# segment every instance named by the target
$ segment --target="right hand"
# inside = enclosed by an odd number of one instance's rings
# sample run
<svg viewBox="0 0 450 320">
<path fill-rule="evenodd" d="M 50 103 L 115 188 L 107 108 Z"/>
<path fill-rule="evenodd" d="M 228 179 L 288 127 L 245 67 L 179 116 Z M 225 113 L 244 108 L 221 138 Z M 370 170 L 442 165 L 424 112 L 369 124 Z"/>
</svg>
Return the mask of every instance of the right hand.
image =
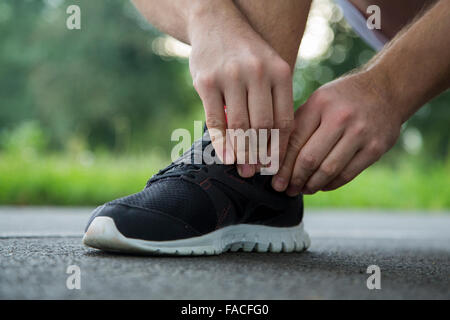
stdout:
<svg viewBox="0 0 450 320">
<path fill-rule="evenodd" d="M 238 164 L 238 172 L 243 177 L 250 177 L 255 174 L 256 166 L 248 163 L 248 146 L 243 150 L 236 150 L 236 145 L 226 137 L 226 129 L 241 129 L 246 130 L 250 128 L 259 129 L 280 129 L 279 136 L 279 162 L 282 163 L 291 131 L 293 127 L 294 114 L 292 92 L 292 72 L 290 66 L 243 20 L 230 19 L 225 13 L 214 11 L 215 16 L 211 15 L 198 22 L 191 30 L 191 39 L 192 50 L 189 62 L 194 86 L 203 103 L 206 117 L 206 123 L 212 134 L 211 139 L 213 146 L 222 162 L 226 164 L 231 164 L 235 162 L 236 156 L 240 159 L 246 159 L 244 164 Z M 225 117 L 224 104 L 227 111 Z"/>
</svg>

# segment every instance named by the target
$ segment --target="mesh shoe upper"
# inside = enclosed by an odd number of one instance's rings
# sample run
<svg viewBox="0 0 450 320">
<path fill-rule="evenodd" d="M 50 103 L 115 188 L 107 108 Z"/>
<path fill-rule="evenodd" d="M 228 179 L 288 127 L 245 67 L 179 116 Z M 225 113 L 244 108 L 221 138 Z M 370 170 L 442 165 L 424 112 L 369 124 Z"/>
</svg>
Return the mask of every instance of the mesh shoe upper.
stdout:
<svg viewBox="0 0 450 320">
<path fill-rule="evenodd" d="M 191 164 L 191 160 L 195 155 L 196 150 L 202 151 L 209 142 L 205 137 L 195 142 L 192 148 L 176 161 L 151 178 L 143 191 L 129 196 L 112 201 L 98 208 L 94 213 L 89 223 L 97 216 L 108 216 L 112 218 L 120 232 L 127 237 L 155 241 L 162 241 L 182 239 L 201 235 L 229 225 L 240 224 L 260 224 L 270 226 L 285 227 L 297 225 L 301 222 L 303 211 L 303 206 L 301 197 L 292 198 L 273 190 L 270 184 L 271 177 L 257 174 L 253 178 L 244 179 L 239 176 L 235 166 L 227 166 L 219 164 Z"/>
<path fill-rule="evenodd" d="M 202 233 L 208 232 L 215 227 L 216 221 L 214 212 L 215 208 L 211 200 L 203 190 L 197 185 L 186 180 L 174 177 L 161 180 L 159 180 L 149 185 L 141 192 L 109 202 L 111 206 L 119 204 L 130 207 L 142 208 L 151 212 L 157 212 L 169 214 L 176 217 L 182 221 L 188 222 L 191 221 L 195 222 L 192 227 Z"/>
</svg>

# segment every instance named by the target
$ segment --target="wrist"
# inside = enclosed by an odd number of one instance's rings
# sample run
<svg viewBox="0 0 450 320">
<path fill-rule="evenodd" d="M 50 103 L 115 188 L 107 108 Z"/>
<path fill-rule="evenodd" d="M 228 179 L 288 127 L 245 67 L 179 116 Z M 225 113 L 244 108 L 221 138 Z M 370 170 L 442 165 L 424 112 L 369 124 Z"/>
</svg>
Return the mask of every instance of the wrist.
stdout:
<svg viewBox="0 0 450 320">
<path fill-rule="evenodd" d="M 213 29 L 218 30 L 217 26 L 221 26 L 222 30 L 225 22 L 222 17 L 229 14 L 230 8 L 233 4 L 231 0 L 226 0 L 222 1 L 192 1 L 192 5 L 189 7 L 187 15 L 187 32 L 189 40 L 192 46 L 195 40 Z"/>
<path fill-rule="evenodd" d="M 401 124 L 408 120 L 413 113 L 420 107 L 419 96 L 417 93 L 402 85 L 403 81 L 393 80 L 397 78 L 391 74 L 393 73 L 379 65 L 366 69 L 360 73 L 360 79 L 367 87 L 371 93 L 373 95 L 378 99 L 379 103 L 383 104 L 392 117 Z"/>
<path fill-rule="evenodd" d="M 234 45 L 237 36 L 248 38 L 254 37 L 256 34 L 250 26 L 243 15 L 237 8 L 232 0 L 222 0 L 220 1 L 198 1 L 190 8 L 188 16 L 188 29 L 187 31 L 190 43 L 192 46 L 206 37 L 211 37 L 220 38 L 220 41 Z"/>
</svg>

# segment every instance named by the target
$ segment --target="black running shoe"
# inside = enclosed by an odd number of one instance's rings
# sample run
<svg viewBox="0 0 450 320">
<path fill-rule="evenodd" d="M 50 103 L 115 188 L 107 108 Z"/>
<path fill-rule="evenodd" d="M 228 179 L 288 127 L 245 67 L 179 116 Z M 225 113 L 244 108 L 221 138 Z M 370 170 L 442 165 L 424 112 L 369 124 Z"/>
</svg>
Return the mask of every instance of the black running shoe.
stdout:
<svg viewBox="0 0 450 320">
<path fill-rule="evenodd" d="M 270 183 L 271 177 L 258 174 L 251 178 L 244 179 L 240 177 L 234 165 L 229 166 L 221 164 L 191 164 L 196 150 L 202 151 L 210 143 L 207 131 L 201 140 L 196 141 L 190 150 L 179 159 L 152 177 L 148 182 L 144 190 L 138 193 L 106 203 L 95 210 L 86 228 L 83 243 L 88 246 L 106 251 L 136 253 L 182 255 L 209 255 L 238 250 L 264 252 L 296 252 L 306 250 L 310 244 L 309 235 L 303 230 L 303 202 L 301 196 L 293 198 L 273 190 Z"/>
</svg>

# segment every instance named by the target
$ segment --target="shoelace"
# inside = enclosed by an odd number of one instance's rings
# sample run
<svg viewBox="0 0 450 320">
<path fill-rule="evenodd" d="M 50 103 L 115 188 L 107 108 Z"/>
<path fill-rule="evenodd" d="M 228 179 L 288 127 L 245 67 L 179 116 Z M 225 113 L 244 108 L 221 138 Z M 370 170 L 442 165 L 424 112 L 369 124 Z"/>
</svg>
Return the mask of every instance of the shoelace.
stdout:
<svg viewBox="0 0 450 320">
<path fill-rule="evenodd" d="M 208 167 L 204 164 L 198 165 L 200 164 L 189 164 L 182 162 L 180 163 L 173 163 L 164 169 L 160 171 L 152 177 L 150 179 L 147 183 L 147 186 L 156 181 L 164 178 L 171 177 L 178 177 L 184 175 L 195 179 L 195 172 L 202 170 L 208 173 Z"/>
<path fill-rule="evenodd" d="M 202 153 L 209 144 L 210 146 L 210 140 L 197 140 L 191 148 L 190 150 L 189 150 L 178 159 L 167 167 L 161 170 L 156 174 L 149 179 L 146 185 L 147 188 L 150 184 L 154 182 L 165 178 L 172 177 L 189 176 L 187 177 L 195 178 L 195 174 L 201 170 L 208 173 L 208 165 L 203 162 L 200 164 L 193 164 L 195 150 L 196 148 L 196 143 L 201 143 L 201 148 Z M 246 181 L 253 184 L 256 177 L 256 175 L 251 178 L 247 178 Z M 237 172 L 232 174 L 236 176 L 236 177 L 240 178 Z"/>
<path fill-rule="evenodd" d="M 189 160 L 193 161 L 195 149 L 195 143 L 199 143 L 201 141 L 196 141 L 192 147 L 176 161 L 171 163 L 169 166 L 161 170 L 156 174 L 149 179 L 145 187 L 147 187 L 152 183 L 158 180 L 169 177 L 178 177 L 184 175 L 195 179 L 195 173 L 201 170 L 208 172 L 208 168 L 205 163 L 199 164 L 195 164 L 184 162 Z M 202 152 L 211 142 L 202 140 L 201 143 L 201 148 Z"/>
</svg>

